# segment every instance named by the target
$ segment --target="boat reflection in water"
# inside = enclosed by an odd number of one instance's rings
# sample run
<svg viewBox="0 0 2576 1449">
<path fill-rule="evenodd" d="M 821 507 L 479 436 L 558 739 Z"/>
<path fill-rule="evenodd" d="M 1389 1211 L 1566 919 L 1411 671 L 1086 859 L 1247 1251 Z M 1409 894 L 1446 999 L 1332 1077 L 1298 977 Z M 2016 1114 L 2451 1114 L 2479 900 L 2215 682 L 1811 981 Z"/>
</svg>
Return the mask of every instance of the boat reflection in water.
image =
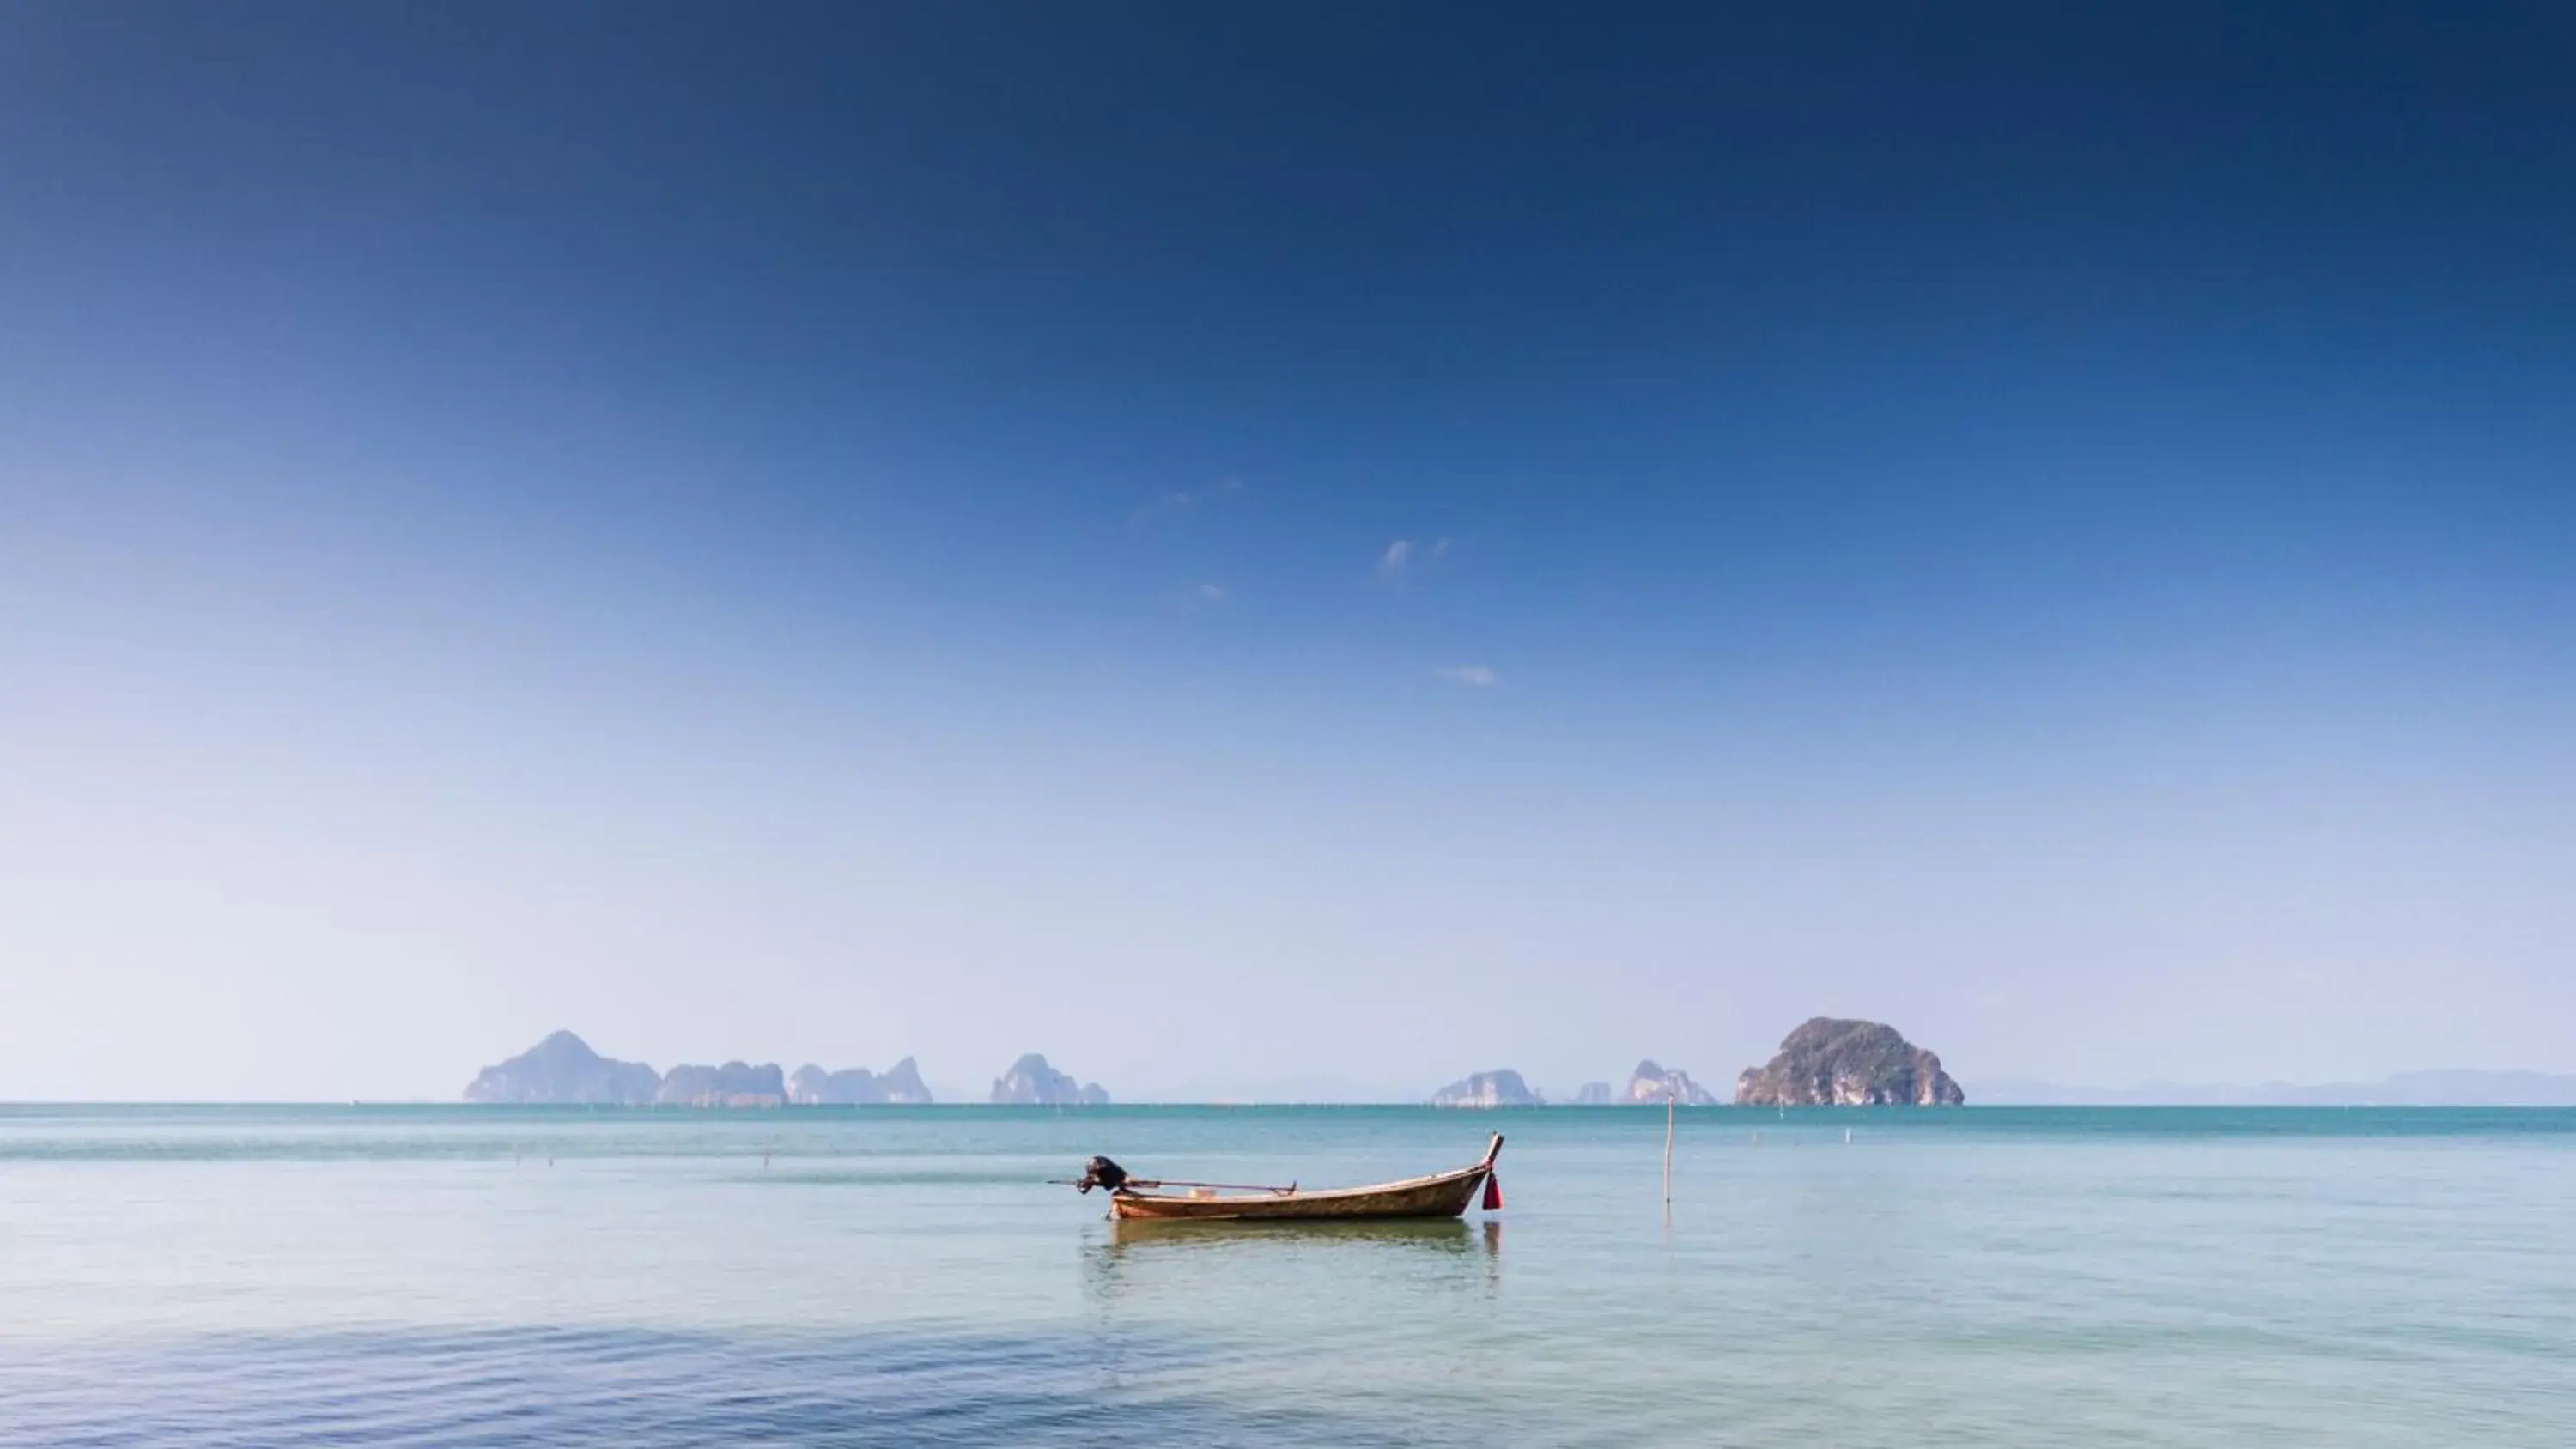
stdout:
<svg viewBox="0 0 2576 1449">
<path fill-rule="evenodd" d="M 1456 1253 L 1472 1251 L 1481 1241 L 1488 1249 L 1499 1245 L 1500 1221 L 1487 1219 L 1480 1234 L 1459 1218 L 1425 1219 L 1384 1219 L 1241 1221 L 1203 1221 L 1152 1219 L 1110 1219 L 1107 1247 L 1114 1253 L 1134 1248 L 1173 1249 L 1265 1248 L 1274 1252 L 1284 1247 L 1392 1244 Z"/>
<path fill-rule="evenodd" d="M 1259 1223 L 1113 1219 L 1101 1225 L 1105 1235 L 1086 1246 L 1086 1274 L 1092 1292 L 1105 1300 L 1160 1289 L 1207 1290 L 1217 1281 L 1262 1281 L 1275 1269 L 1294 1264 L 1337 1276 L 1373 1261 L 1393 1270 L 1397 1258 L 1427 1272 L 1428 1280 L 1447 1280 L 1490 1296 L 1498 1287 L 1503 1222 L 1488 1218 L 1474 1225 L 1455 1218 L 1284 1221 Z"/>
</svg>

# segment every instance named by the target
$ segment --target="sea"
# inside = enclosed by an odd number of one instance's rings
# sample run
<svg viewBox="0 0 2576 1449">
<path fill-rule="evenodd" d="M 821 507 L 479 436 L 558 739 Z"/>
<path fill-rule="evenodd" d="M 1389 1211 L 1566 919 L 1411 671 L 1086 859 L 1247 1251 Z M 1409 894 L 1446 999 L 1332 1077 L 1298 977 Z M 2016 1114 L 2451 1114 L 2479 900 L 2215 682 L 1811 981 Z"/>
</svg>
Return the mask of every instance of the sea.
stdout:
<svg viewBox="0 0 2576 1449">
<path fill-rule="evenodd" d="M 2296 1109 L 1682 1110 L 1665 1195 L 1665 1114 L 1651 1109 L 919 1108 L 718 1112 L 558 1108 L 0 1107 L 0 1446 L 1400 1445 L 1837 1446 L 2316 1446 L 2333 1449 L 2576 1446 L 2576 1110 Z M 1142 1176 L 1329 1187 L 1472 1164 L 1499 1131 L 1502 1209 L 1430 1225 L 1122 1228 L 1064 1180 L 1101 1152 Z"/>
</svg>

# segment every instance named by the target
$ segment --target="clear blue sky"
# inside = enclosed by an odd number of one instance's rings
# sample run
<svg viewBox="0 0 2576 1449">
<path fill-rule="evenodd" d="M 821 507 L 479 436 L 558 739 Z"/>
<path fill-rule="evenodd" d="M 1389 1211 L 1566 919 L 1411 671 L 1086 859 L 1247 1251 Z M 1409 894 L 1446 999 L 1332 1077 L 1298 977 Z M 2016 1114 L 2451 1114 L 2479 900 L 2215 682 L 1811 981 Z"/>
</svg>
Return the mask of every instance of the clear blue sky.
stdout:
<svg viewBox="0 0 2576 1449">
<path fill-rule="evenodd" d="M 2429 1065 L 2576 1065 L 2576 11 L 2560 5 L 1597 7 L 93 4 L 0 7 L 0 1097 L 437 1097 L 558 1025 L 626 1058 L 875 1065 L 916 1053 L 935 1086 L 974 1090 L 1026 1049 L 1123 1094 L 1396 1093 L 1504 1064 L 1560 1090 L 1654 1057 L 1723 1080 L 1818 1011 L 1889 1019 L 1968 1077 L 2350 1077 Z"/>
</svg>

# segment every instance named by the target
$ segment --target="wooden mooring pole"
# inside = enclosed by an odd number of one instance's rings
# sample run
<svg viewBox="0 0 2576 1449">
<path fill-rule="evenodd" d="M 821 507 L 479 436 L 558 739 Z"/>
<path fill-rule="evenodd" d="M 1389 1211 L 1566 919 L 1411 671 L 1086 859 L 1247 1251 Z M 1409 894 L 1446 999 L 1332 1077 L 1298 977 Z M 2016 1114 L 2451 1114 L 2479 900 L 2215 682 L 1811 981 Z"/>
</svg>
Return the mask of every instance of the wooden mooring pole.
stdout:
<svg viewBox="0 0 2576 1449">
<path fill-rule="evenodd" d="M 1670 1211 L 1672 1199 L 1672 1162 L 1676 1100 L 1676 1092 L 1668 1087 L 1667 1100 L 1668 1111 L 1666 1136 L 1663 1155 L 1663 1203 L 1668 1216 Z"/>
</svg>

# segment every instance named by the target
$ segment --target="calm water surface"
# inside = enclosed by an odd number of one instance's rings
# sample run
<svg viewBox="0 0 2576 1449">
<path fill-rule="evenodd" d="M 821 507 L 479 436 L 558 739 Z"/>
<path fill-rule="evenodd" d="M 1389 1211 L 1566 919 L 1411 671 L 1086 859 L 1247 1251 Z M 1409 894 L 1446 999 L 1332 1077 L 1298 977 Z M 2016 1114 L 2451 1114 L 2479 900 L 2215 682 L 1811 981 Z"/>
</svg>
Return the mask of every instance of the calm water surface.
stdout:
<svg viewBox="0 0 2576 1449">
<path fill-rule="evenodd" d="M 1958 1113 L 1693 1111 L 1682 1118 L 1671 1221 L 1660 1211 L 1661 1114 L 1612 1110 L 1466 1114 L 1407 1109 L 891 1109 L 745 1114 L 486 1109 L 0 1108 L 0 1446 L 1217 1444 L 1891 1446 L 2567 1446 L 2576 1443 L 2576 1112 L 1972 1109 Z M 1328 1185 L 1469 1163 L 1499 1128 L 1506 1210 L 1453 1224 L 1335 1230 L 1116 1230 L 1095 1198 L 1042 1184 L 1104 1151 L 1145 1175 Z"/>
</svg>

